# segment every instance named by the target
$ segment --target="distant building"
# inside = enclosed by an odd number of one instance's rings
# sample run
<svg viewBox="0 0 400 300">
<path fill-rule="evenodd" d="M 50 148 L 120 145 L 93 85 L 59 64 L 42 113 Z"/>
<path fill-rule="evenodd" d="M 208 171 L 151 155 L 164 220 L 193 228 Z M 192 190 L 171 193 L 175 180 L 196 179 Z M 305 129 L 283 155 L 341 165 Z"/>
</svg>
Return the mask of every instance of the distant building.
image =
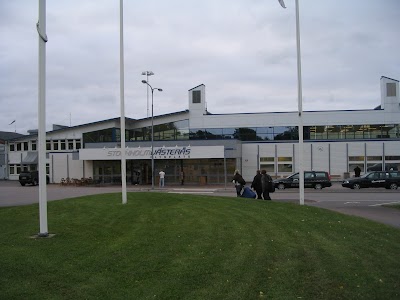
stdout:
<svg viewBox="0 0 400 300">
<path fill-rule="evenodd" d="M 185 173 L 185 184 L 222 184 L 229 182 L 235 169 L 239 169 L 246 180 L 251 181 L 257 169 L 265 169 L 275 177 L 286 176 L 298 170 L 298 112 L 279 112 L 220 114 L 213 114 L 206 110 L 205 85 L 200 85 L 188 91 L 189 109 L 154 117 L 154 143 L 155 175 L 162 169 L 166 172 L 166 184 L 179 184 L 181 171 Z M 304 170 L 327 170 L 333 177 L 339 179 L 353 170 L 356 165 L 360 167 L 363 174 L 371 168 L 385 170 L 388 166 L 400 168 L 400 112 L 399 81 L 385 77 L 381 77 L 381 104 L 374 109 L 358 110 L 308 111 L 303 112 L 304 135 Z M 57 183 L 63 178 L 92 178 L 97 182 L 105 184 L 120 183 L 120 118 L 115 118 L 71 127 L 60 127 L 47 133 L 47 172 L 52 182 Z M 126 138 L 127 182 L 136 182 L 138 177 L 142 184 L 151 184 L 151 117 L 137 120 L 126 118 Z M 16 138 L 8 142 L 8 177 L 17 181 L 19 172 L 23 169 L 33 170 L 37 168 L 37 135 L 29 135 Z M 251 99 L 245 99 L 245 103 L 251 103 Z"/>
<path fill-rule="evenodd" d="M 7 145 L 6 144 L 8 140 L 17 138 L 18 137 L 22 136 L 24 135 L 18 133 L 12 132 L 8 132 L 0 131 L 0 180 L 8 179 L 7 162 L 8 160 L 6 150 Z"/>
</svg>

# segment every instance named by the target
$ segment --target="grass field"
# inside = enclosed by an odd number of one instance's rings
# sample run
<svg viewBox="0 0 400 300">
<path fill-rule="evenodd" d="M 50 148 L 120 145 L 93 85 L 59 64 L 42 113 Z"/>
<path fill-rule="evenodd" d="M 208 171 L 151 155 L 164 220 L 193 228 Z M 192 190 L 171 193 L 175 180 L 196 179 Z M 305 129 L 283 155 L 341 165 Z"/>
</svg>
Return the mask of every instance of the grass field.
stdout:
<svg viewBox="0 0 400 300">
<path fill-rule="evenodd" d="M 396 209 L 400 209 L 400 204 L 392 204 L 390 205 L 385 205 L 385 207 L 387 207 Z"/>
<path fill-rule="evenodd" d="M 348 216 L 316 208 L 294 204 L 234 198 L 158 193 L 129 193 L 127 205 L 121 205 L 121 194 L 109 194 L 90 196 L 47 203 L 49 231 L 56 234 L 53 238 L 31 238 L 39 229 L 38 205 L 0 209 L 0 252 L 0 299 L 400 299 L 400 230 L 360 218 Z"/>
</svg>

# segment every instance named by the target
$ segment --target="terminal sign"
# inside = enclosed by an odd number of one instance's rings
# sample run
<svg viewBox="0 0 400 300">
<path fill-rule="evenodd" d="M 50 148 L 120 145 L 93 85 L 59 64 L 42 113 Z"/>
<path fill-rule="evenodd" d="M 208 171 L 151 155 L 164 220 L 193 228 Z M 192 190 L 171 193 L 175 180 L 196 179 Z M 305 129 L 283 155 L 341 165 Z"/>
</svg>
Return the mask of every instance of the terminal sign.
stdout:
<svg viewBox="0 0 400 300">
<path fill-rule="evenodd" d="M 213 158 L 224 158 L 224 146 L 189 146 L 187 147 L 154 147 L 154 159 L 180 159 Z M 121 148 L 105 148 L 95 149 L 79 149 L 79 160 L 116 160 L 121 158 Z M 139 147 L 135 148 L 126 148 L 125 153 L 126 159 L 151 159 L 151 147 L 146 147 L 142 148 Z"/>
</svg>

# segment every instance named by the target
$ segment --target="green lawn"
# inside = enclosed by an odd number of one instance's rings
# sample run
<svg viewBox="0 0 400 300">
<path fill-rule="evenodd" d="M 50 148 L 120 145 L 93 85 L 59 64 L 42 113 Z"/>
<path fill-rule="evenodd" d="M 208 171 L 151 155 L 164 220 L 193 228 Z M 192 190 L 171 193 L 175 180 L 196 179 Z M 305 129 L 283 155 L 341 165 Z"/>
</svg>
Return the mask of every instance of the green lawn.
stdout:
<svg viewBox="0 0 400 300">
<path fill-rule="evenodd" d="M 393 204 L 389 205 L 385 205 L 383 206 L 396 209 L 400 209 L 400 204 Z"/>
<path fill-rule="evenodd" d="M 360 218 L 348 216 L 316 208 L 294 204 L 234 198 L 158 193 L 129 193 L 127 205 L 121 204 L 121 194 L 96 195 L 48 203 L 48 221 L 50 233 L 55 233 L 56 237 L 34 239 L 29 237 L 39 231 L 38 205 L 0 209 L 0 299 L 221 299 L 400 299 L 400 230 Z"/>
</svg>

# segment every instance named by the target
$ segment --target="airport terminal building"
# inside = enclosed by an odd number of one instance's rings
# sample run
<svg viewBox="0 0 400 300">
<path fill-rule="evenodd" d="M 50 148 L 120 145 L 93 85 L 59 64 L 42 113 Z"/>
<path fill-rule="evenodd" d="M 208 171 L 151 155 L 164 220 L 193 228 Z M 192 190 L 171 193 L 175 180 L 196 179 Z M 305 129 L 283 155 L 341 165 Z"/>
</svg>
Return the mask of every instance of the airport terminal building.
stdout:
<svg viewBox="0 0 400 300">
<path fill-rule="evenodd" d="M 154 158 L 156 175 L 162 169 L 166 174 L 166 184 L 180 184 L 184 173 L 184 184 L 223 184 L 230 182 L 235 169 L 239 169 L 246 181 L 251 182 L 257 169 L 264 169 L 275 178 L 290 175 L 298 170 L 298 112 L 278 112 L 223 114 L 213 114 L 207 111 L 206 104 L 205 85 L 200 85 L 188 91 L 188 110 L 175 112 L 169 114 L 154 116 Z M 399 81 L 385 77 L 381 77 L 381 102 L 378 107 L 365 110 L 308 111 L 303 112 L 304 139 L 304 160 L 303 165 L 305 170 L 321 170 L 329 172 L 333 178 L 340 179 L 352 173 L 357 164 L 364 173 L 369 170 L 400 169 L 400 110 Z M 65 178 L 91 178 L 99 184 L 117 184 L 121 182 L 120 117 L 71 127 L 59 127 L 47 133 L 47 172 L 52 183 L 58 183 Z M 126 159 L 127 183 L 151 184 L 151 130 L 152 118 L 137 119 L 126 118 Z M 21 170 L 36 170 L 38 158 L 37 134 L 31 134 L 6 141 L 5 146 L 6 179 L 17 180 Z"/>
</svg>

